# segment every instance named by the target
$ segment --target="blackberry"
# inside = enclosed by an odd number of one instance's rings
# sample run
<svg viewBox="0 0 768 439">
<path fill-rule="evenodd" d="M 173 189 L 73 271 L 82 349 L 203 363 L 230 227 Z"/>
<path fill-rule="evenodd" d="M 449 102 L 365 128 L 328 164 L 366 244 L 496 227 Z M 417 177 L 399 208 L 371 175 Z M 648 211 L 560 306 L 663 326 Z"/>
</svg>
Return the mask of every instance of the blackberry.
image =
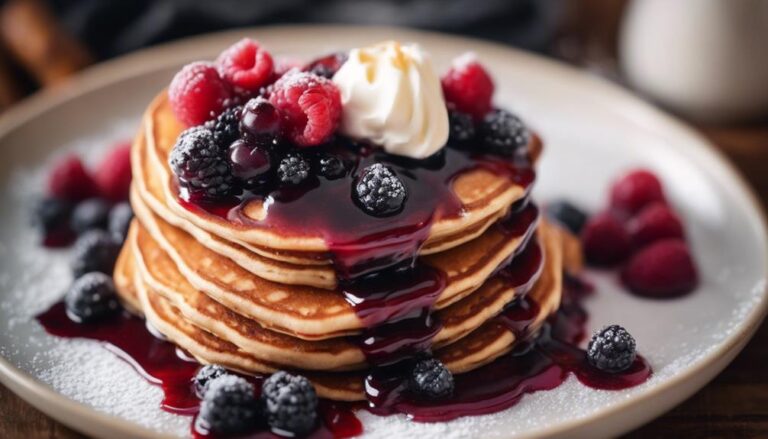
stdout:
<svg viewBox="0 0 768 439">
<path fill-rule="evenodd" d="M 528 143 L 530 138 L 530 132 L 522 121 L 516 116 L 505 110 L 499 109 L 495 109 L 487 114 L 484 118 L 479 128 L 479 133 L 485 149 L 493 153 L 512 156 L 520 149 L 525 147 Z"/>
<path fill-rule="evenodd" d="M 306 66 L 304 70 L 325 78 L 331 79 L 342 65 L 346 62 L 348 55 L 344 52 L 338 52 L 320 58 L 313 61 Z"/>
<path fill-rule="evenodd" d="M 392 169 L 379 163 L 376 163 L 364 169 L 362 174 L 354 188 L 355 199 L 360 207 L 367 213 L 373 216 L 382 217 L 389 216 L 397 213 L 402 210 L 407 197 L 407 191 L 405 186 Z"/>
<path fill-rule="evenodd" d="M 72 205 L 69 201 L 58 198 L 46 198 L 38 201 L 33 208 L 33 217 L 32 222 L 35 227 L 39 228 L 42 234 L 46 235 L 54 231 L 69 227 L 70 218 L 72 211 Z"/>
<path fill-rule="evenodd" d="M 107 232 L 99 230 L 91 230 L 80 236 L 75 243 L 71 263 L 71 267 L 74 277 L 78 278 L 83 275 L 90 272 L 99 272 L 111 275 L 120 249 L 118 245 Z"/>
<path fill-rule="evenodd" d="M 471 140 L 475 137 L 476 132 L 474 120 L 469 114 L 452 110 L 449 114 L 449 142 L 459 145 L 463 144 Z"/>
<path fill-rule="evenodd" d="M 281 161 L 278 168 L 278 177 L 282 183 L 290 185 L 296 185 L 308 178 L 310 169 L 309 163 L 301 156 L 294 154 L 287 154 Z"/>
<path fill-rule="evenodd" d="M 620 372 L 630 367 L 636 358 L 636 344 L 634 338 L 622 327 L 618 325 L 611 325 L 604 328 L 594 334 L 588 345 L 587 352 L 587 359 L 590 364 L 600 370 L 611 373 Z"/>
<path fill-rule="evenodd" d="M 433 399 L 443 398 L 450 395 L 454 389 L 454 380 L 450 371 L 438 360 L 434 358 L 421 360 L 416 363 L 411 373 L 409 381 L 409 388 L 413 393 Z"/>
<path fill-rule="evenodd" d="M 92 272 L 84 275 L 77 279 L 70 287 L 65 296 L 65 303 L 68 314 L 75 321 L 84 323 L 96 321 L 106 317 L 112 314 L 119 309 L 115 286 L 111 277 L 105 274 L 96 272 Z"/>
<path fill-rule="evenodd" d="M 96 229 L 103 230 L 107 228 L 110 208 L 109 204 L 103 200 L 97 198 L 93 198 L 81 202 L 76 206 L 72 214 L 71 221 L 71 227 L 73 231 L 79 235 L 89 230 Z"/>
<path fill-rule="evenodd" d="M 128 202 L 123 202 L 114 206 L 109 213 L 108 230 L 114 241 L 119 242 L 125 241 L 130 224 L 134 216 L 131 206 Z"/>
<path fill-rule="evenodd" d="M 219 147 L 226 148 L 233 142 L 238 139 L 240 135 L 239 127 L 243 106 L 234 106 L 226 109 L 215 119 L 209 121 L 204 125 L 211 130 L 214 140 Z"/>
<path fill-rule="evenodd" d="M 255 396 L 253 386 L 243 378 L 235 375 L 224 375 L 212 380 L 209 384 L 201 405 L 197 421 L 204 429 L 213 433 L 227 435 L 247 432 L 255 426 L 259 418 L 258 402 Z"/>
<path fill-rule="evenodd" d="M 263 384 L 262 391 L 262 400 L 265 416 L 270 427 L 275 430 L 287 431 L 295 435 L 302 435 L 311 431 L 316 425 L 318 400 L 315 390 L 311 383 L 303 376 L 292 375 L 283 371 L 279 371 L 270 376 Z"/>
<path fill-rule="evenodd" d="M 211 365 L 206 365 L 199 369 L 193 380 L 193 385 L 197 395 L 197 396 L 203 399 L 211 383 L 219 377 L 230 374 L 226 369 L 219 365 L 209 364 Z"/>
<path fill-rule="evenodd" d="M 231 195 L 235 192 L 234 180 L 226 154 L 227 149 L 222 147 L 217 143 L 211 130 L 197 126 L 184 131 L 178 138 L 171 152 L 169 163 L 181 186 L 188 190 L 193 199 L 202 199 L 213 200 Z"/>
<path fill-rule="evenodd" d="M 545 210 L 548 217 L 564 226 L 571 232 L 576 235 L 580 234 L 587 220 L 587 215 L 580 209 L 568 201 L 563 200 L 559 200 L 546 205 Z"/>
<path fill-rule="evenodd" d="M 329 154 L 322 154 L 318 157 L 317 162 L 318 173 L 330 180 L 338 179 L 346 174 L 346 165 L 343 159 L 337 156 Z"/>
</svg>

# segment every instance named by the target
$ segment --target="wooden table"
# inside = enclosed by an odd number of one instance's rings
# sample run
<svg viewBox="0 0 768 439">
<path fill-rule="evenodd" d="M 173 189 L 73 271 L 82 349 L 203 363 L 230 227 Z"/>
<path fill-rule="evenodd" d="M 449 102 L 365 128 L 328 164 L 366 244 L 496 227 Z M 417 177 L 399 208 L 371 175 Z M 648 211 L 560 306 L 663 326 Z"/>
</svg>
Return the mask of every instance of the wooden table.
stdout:
<svg viewBox="0 0 768 439">
<path fill-rule="evenodd" d="M 768 325 L 763 324 L 755 337 L 729 367 L 711 383 L 677 408 L 649 424 L 626 436 L 630 438 L 662 437 L 694 439 L 700 437 L 768 437 L 768 351 Z M 702 132 L 723 150 L 744 174 L 760 198 L 764 208 L 768 205 L 768 121 L 757 125 L 725 128 L 700 127 Z M 82 438 L 83 436 L 49 418 L 0 385 L 0 438 Z"/>
</svg>

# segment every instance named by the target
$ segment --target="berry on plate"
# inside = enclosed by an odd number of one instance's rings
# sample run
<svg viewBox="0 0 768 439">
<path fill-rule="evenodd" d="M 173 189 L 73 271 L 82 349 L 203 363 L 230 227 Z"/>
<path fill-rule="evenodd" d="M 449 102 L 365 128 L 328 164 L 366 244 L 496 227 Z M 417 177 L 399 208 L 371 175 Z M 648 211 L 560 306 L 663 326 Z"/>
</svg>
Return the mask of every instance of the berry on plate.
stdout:
<svg viewBox="0 0 768 439">
<path fill-rule="evenodd" d="M 474 139 L 476 131 L 475 127 L 475 123 L 471 115 L 457 111 L 449 111 L 449 142 L 459 145 L 464 144 Z"/>
<path fill-rule="evenodd" d="M 33 225 L 38 228 L 44 236 L 59 230 L 69 230 L 70 217 L 72 212 L 72 205 L 69 201 L 57 198 L 45 198 L 38 201 L 33 208 L 32 217 Z"/>
<path fill-rule="evenodd" d="M 213 364 L 209 364 L 200 368 L 193 379 L 193 386 L 198 397 L 204 398 L 210 384 L 212 382 L 219 377 L 230 374 L 230 372 L 222 366 Z"/>
<path fill-rule="evenodd" d="M 97 194 L 97 187 L 92 176 L 87 170 L 80 159 L 75 155 L 69 155 L 57 162 L 53 167 L 49 176 L 48 183 L 48 189 L 50 194 L 57 198 L 72 201 L 78 201 L 98 195 Z"/>
<path fill-rule="evenodd" d="M 114 241 L 122 243 L 126 238 L 130 224 L 134 216 L 131 205 L 127 202 L 123 202 L 113 206 L 109 213 L 108 226 L 108 230 Z"/>
<path fill-rule="evenodd" d="M 411 391 L 418 396 L 423 396 L 432 399 L 437 399 L 449 396 L 454 391 L 454 380 L 450 371 L 438 360 L 434 358 L 421 360 L 416 363 L 411 373 L 409 381 L 409 387 Z"/>
<path fill-rule="evenodd" d="M 71 286 L 65 296 L 65 303 L 68 315 L 75 321 L 84 323 L 99 320 L 112 314 L 119 309 L 116 291 L 112 278 L 104 273 L 94 272 L 90 272 L 78 278 Z"/>
<path fill-rule="evenodd" d="M 290 185 L 297 185 L 309 177 L 310 165 L 301 155 L 295 154 L 287 154 L 280 162 L 277 172 L 278 173 L 278 177 L 283 184 Z"/>
<path fill-rule="evenodd" d="M 346 52 L 337 52 L 314 60 L 306 65 L 303 70 L 328 79 L 332 78 L 339 69 L 347 60 L 348 56 Z"/>
<path fill-rule="evenodd" d="M 314 387 L 305 377 L 288 373 L 283 371 L 278 371 L 264 381 L 262 389 L 262 398 L 264 411 L 269 425 L 273 430 L 288 432 L 294 435 L 304 435 L 313 429 L 317 420 L 317 413 L 318 399 Z"/>
<path fill-rule="evenodd" d="M 197 421 L 199 427 L 215 434 L 231 435 L 246 432 L 255 426 L 259 416 L 258 403 L 253 385 L 243 378 L 235 375 L 226 374 L 214 379 L 208 384 L 200 409 Z"/>
<path fill-rule="evenodd" d="M 479 129 L 483 147 L 490 152 L 503 155 L 513 156 L 528 144 L 530 139 L 530 132 L 523 122 L 516 116 L 506 110 L 496 109 L 485 115 L 480 125 Z"/>
<path fill-rule="evenodd" d="M 117 145 L 107 154 L 96 169 L 94 177 L 99 189 L 101 196 L 111 201 L 116 202 L 127 200 L 128 198 L 132 175 L 130 156 L 131 145 L 129 141 Z"/>
<path fill-rule="evenodd" d="M 226 109 L 215 119 L 211 120 L 206 123 L 206 127 L 210 129 L 213 134 L 215 142 L 222 148 L 227 148 L 229 145 L 240 137 L 239 127 L 243 106 L 234 106 Z"/>
<path fill-rule="evenodd" d="M 379 163 L 375 163 L 364 169 L 354 188 L 354 197 L 359 206 L 367 213 L 373 216 L 382 217 L 393 215 L 402 210 L 407 197 L 407 191 L 405 185 L 392 169 Z"/>
<path fill-rule="evenodd" d="M 666 202 L 661 183 L 655 175 L 648 170 L 638 169 L 628 173 L 614 183 L 611 189 L 610 202 L 612 210 L 628 215 L 632 215 L 638 212 L 644 207 L 654 202 Z"/>
<path fill-rule="evenodd" d="M 220 76 L 233 86 L 251 93 L 255 93 L 269 82 L 273 74 L 273 59 L 269 52 L 259 45 L 259 43 L 249 38 L 244 38 L 222 52 L 216 60 L 216 66 Z"/>
<path fill-rule="evenodd" d="M 613 214 L 605 212 L 597 215 L 588 220 L 581 233 L 581 238 L 585 256 L 588 262 L 594 265 L 601 266 L 610 266 L 615 265 L 623 261 L 629 254 L 631 249 L 630 238 L 624 226 Z"/>
<path fill-rule="evenodd" d="M 587 349 L 587 358 L 589 363 L 593 366 L 602 371 L 610 373 L 617 373 L 625 370 L 630 367 L 635 360 L 636 356 L 636 343 L 633 337 L 622 327 L 618 325 L 610 325 L 602 329 L 594 334 L 589 343 Z"/>
<path fill-rule="evenodd" d="M 257 97 L 247 102 L 243 109 L 239 125 L 240 134 L 245 138 L 263 145 L 272 145 L 280 135 L 281 127 L 281 116 L 279 112 L 269 101 L 262 97 Z"/>
<path fill-rule="evenodd" d="M 547 204 L 545 207 L 545 212 L 549 218 L 564 226 L 572 233 L 576 235 L 580 234 L 587 220 L 587 215 L 580 209 L 573 204 L 565 200 L 560 200 Z"/>
<path fill-rule="evenodd" d="M 491 109 L 494 86 L 492 79 L 483 66 L 478 62 L 473 54 L 469 53 L 455 59 L 452 66 L 441 79 L 443 92 L 445 99 L 454 109 L 469 114 L 477 120 L 481 120 Z"/>
<path fill-rule="evenodd" d="M 191 198 L 197 200 L 213 200 L 232 195 L 236 190 L 229 162 L 226 157 L 226 149 L 217 144 L 211 131 L 203 127 L 193 127 L 180 134 L 171 152 L 169 160 L 170 167 L 178 179 L 180 185 L 188 191 Z"/>
<path fill-rule="evenodd" d="M 299 147 L 306 147 L 319 145 L 329 140 L 338 127 L 340 122 L 342 109 L 340 93 L 334 83 L 327 79 L 307 72 L 290 71 L 274 84 L 269 99 L 282 115 L 285 123 L 284 128 L 289 139 Z"/>
<path fill-rule="evenodd" d="M 110 205 L 105 201 L 99 198 L 93 198 L 81 202 L 76 206 L 72 214 L 71 221 L 71 229 L 79 235 L 84 233 L 89 230 L 95 229 L 104 230 L 107 228 L 110 209 Z"/>
<path fill-rule="evenodd" d="M 684 239 L 684 229 L 682 223 L 679 218 L 665 203 L 656 202 L 645 207 L 634 217 L 628 222 L 627 227 L 634 247 L 639 248 L 650 243 L 667 238 L 677 238 Z"/>
<path fill-rule="evenodd" d="M 78 278 L 83 275 L 90 272 L 99 272 L 111 275 L 120 249 L 119 244 L 115 242 L 107 232 L 100 230 L 91 230 L 79 237 L 75 243 L 71 261 L 71 267 L 74 278 Z"/>
<path fill-rule="evenodd" d="M 345 175 L 347 170 L 345 161 L 341 158 L 335 155 L 326 153 L 324 154 L 320 154 L 317 158 L 317 170 L 318 174 L 330 180 L 333 180 L 341 177 Z"/>
<path fill-rule="evenodd" d="M 687 245 L 682 239 L 664 239 L 648 245 L 634 254 L 621 273 L 622 280 L 629 290 L 639 295 L 660 298 L 679 296 L 692 291 L 698 283 L 698 275 L 696 267 Z"/>
<path fill-rule="evenodd" d="M 238 139 L 230 146 L 229 153 L 229 158 L 231 163 L 233 175 L 240 183 L 246 187 L 253 188 L 266 182 L 269 176 L 273 175 L 273 168 L 271 156 L 269 149 L 258 144 L 251 143 L 242 139 Z"/>
<path fill-rule="evenodd" d="M 223 111 L 233 96 L 231 86 L 222 79 L 212 63 L 202 62 L 195 62 L 185 66 L 175 75 L 170 84 L 168 93 L 171 106 L 176 116 L 180 121 L 188 126 L 200 125 L 215 117 Z"/>
</svg>

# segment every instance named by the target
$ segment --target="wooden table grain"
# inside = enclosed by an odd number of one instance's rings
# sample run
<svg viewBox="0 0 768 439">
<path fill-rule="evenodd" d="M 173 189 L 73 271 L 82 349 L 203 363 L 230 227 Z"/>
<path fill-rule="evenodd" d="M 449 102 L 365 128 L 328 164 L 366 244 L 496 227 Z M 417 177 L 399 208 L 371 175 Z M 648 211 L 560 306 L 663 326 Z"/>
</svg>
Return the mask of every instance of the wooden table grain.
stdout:
<svg viewBox="0 0 768 439">
<path fill-rule="evenodd" d="M 768 325 L 763 324 L 755 336 L 740 355 L 723 372 L 704 388 L 672 411 L 626 436 L 628 438 L 683 438 L 690 439 L 716 437 L 751 438 L 768 437 L 768 346 Z M 747 179 L 759 197 L 764 209 L 768 204 L 768 121 L 750 126 L 724 127 L 699 126 L 699 130 L 723 151 Z M 52 420 L 0 385 L 0 438 L 61 439 L 83 438 L 83 436 Z"/>
</svg>

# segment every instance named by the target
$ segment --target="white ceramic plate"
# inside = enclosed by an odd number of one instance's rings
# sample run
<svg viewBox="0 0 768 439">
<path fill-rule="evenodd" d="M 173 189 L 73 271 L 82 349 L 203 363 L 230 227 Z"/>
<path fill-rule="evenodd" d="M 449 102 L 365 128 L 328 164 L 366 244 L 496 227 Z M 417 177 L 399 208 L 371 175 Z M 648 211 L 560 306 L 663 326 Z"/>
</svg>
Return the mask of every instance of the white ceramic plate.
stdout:
<svg viewBox="0 0 768 439">
<path fill-rule="evenodd" d="M 440 424 L 414 424 L 401 417 L 378 418 L 361 412 L 367 434 L 373 437 L 445 437 L 611 436 L 633 429 L 673 407 L 705 384 L 732 360 L 756 329 L 766 312 L 766 230 L 754 196 L 734 170 L 706 141 L 685 126 L 615 86 L 563 65 L 501 46 L 467 39 L 393 28 L 321 27 L 258 28 L 196 38 L 148 50 L 90 69 L 59 90 L 34 96 L 0 118 L 0 225 L 0 381 L 46 413 L 78 430 L 101 437 L 150 437 L 188 434 L 188 419 L 164 413 L 157 408 L 161 393 L 95 342 L 50 338 L 31 317 L 58 299 L 69 281 L 64 252 L 48 252 L 37 247 L 34 233 L 28 225 L 27 211 L 34 196 L 42 192 L 45 167 L 61 152 L 76 149 L 94 161 L 111 142 L 131 135 L 148 100 L 168 83 L 173 73 L 186 61 L 213 58 L 218 51 L 245 34 L 260 39 L 273 53 L 305 57 L 388 39 L 417 41 L 430 50 L 439 69 L 444 69 L 452 57 L 469 50 L 476 51 L 497 80 L 497 101 L 517 112 L 542 134 L 546 148 L 536 188 L 540 200 L 564 196 L 595 210 L 603 205 L 609 181 L 627 167 L 642 165 L 654 169 L 662 178 L 672 201 L 684 217 L 704 282 L 692 296 L 670 301 L 643 300 L 623 292 L 611 274 L 594 274 L 599 293 L 587 303 L 591 316 L 590 330 L 615 321 L 627 327 L 638 341 L 640 352 L 652 363 L 655 373 L 647 383 L 626 391 L 611 392 L 590 390 L 572 379 L 556 390 L 526 396 L 517 406 L 501 413 Z"/>
</svg>

